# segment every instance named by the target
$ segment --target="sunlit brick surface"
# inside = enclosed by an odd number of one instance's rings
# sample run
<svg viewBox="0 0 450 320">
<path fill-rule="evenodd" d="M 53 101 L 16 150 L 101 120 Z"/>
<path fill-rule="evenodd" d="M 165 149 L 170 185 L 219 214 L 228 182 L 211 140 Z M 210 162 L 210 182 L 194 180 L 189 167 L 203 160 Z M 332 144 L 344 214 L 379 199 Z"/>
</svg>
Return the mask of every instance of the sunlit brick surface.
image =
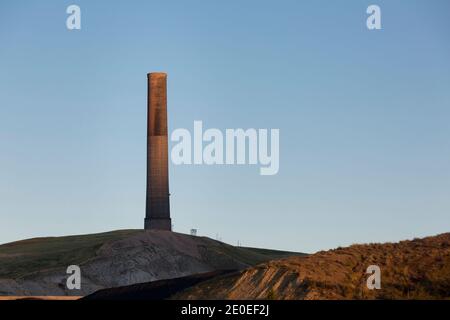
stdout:
<svg viewBox="0 0 450 320">
<path fill-rule="evenodd" d="M 146 210 L 145 229 L 154 229 L 171 230 L 170 208 L 169 203 L 168 168 L 168 148 L 167 125 L 167 113 L 166 74 L 162 73 L 150 73 L 148 76 L 148 134 L 147 157 L 147 189 Z"/>
</svg>

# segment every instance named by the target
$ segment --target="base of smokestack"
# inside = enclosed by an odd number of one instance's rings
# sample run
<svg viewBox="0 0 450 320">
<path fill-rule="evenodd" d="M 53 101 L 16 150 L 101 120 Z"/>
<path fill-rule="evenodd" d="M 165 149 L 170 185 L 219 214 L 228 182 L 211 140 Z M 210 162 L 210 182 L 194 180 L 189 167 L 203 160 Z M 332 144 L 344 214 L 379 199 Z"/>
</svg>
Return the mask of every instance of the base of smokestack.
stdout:
<svg viewBox="0 0 450 320">
<path fill-rule="evenodd" d="M 170 218 L 145 218 L 145 230 L 159 230 L 172 231 L 172 227 L 171 220 Z"/>
</svg>

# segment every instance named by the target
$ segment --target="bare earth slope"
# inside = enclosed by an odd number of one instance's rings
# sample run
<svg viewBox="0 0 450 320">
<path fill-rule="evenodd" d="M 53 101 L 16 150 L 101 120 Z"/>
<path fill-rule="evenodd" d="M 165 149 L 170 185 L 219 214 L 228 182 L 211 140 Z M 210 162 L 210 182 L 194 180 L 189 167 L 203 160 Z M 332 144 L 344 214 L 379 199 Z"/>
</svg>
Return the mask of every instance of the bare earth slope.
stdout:
<svg viewBox="0 0 450 320">
<path fill-rule="evenodd" d="M 201 283 L 173 296 L 174 299 L 359 299 L 433 299 L 450 298 L 450 232 L 438 236 L 395 243 L 358 245 L 322 252 L 306 257 L 292 257 L 285 259 L 268 262 L 236 273 L 215 278 Z M 374 264 L 381 268 L 381 290 L 368 290 L 366 284 L 368 276 L 366 272 L 367 267 Z"/>
<path fill-rule="evenodd" d="M 31 239 L 0 245 L 0 296 L 11 295 L 25 296 L 62 295 L 84 296 L 100 289 L 181 277 L 194 274 L 220 270 L 240 270 L 288 253 L 259 250 L 231 246 L 205 237 L 197 237 L 171 232 L 161 231 L 122 230 L 100 234 Z M 81 269 L 81 290 L 67 290 L 66 283 L 68 276 L 65 271 L 69 265 L 78 265 Z"/>
</svg>

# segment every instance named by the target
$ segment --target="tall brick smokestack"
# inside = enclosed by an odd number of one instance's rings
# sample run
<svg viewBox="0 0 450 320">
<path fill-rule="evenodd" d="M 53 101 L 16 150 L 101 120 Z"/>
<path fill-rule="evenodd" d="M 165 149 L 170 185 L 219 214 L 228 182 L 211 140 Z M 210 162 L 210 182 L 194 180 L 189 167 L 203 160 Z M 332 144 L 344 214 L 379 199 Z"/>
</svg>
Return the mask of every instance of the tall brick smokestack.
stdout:
<svg viewBox="0 0 450 320">
<path fill-rule="evenodd" d="M 164 73 L 148 73 L 148 117 L 147 148 L 147 185 L 146 206 L 145 229 L 171 230 L 171 224 L 169 198 L 168 167 L 168 146 L 167 123 L 167 75 Z"/>
</svg>

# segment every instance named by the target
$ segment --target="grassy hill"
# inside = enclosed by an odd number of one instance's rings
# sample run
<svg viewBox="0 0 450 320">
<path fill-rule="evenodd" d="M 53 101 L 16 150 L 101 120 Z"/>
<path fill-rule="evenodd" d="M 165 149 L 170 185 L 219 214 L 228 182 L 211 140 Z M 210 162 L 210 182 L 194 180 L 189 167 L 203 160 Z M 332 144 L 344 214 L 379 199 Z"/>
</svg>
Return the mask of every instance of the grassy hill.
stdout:
<svg viewBox="0 0 450 320">
<path fill-rule="evenodd" d="M 287 255 L 299 255 L 301 254 L 272 250 L 236 247 L 204 237 L 199 237 L 164 231 L 120 230 L 105 233 L 73 236 L 36 238 L 0 245 L 0 295 L 63 295 L 67 294 L 82 295 L 104 288 L 127 285 L 144 282 L 180 277 L 198 273 L 220 270 L 238 270 Z M 69 292 L 65 289 L 66 267 L 73 264 L 81 266 L 83 288 L 81 292 Z"/>
<path fill-rule="evenodd" d="M 82 264 L 95 256 L 98 249 L 104 244 L 109 241 L 115 241 L 137 234 L 140 230 L 119 230 L 105 233 L 73 236 L 34 238 L 0 245 L 0 278 L 12 278 L 16 279 L 32 273 L 74 264 L 78 265 Z"/>
</svg>

